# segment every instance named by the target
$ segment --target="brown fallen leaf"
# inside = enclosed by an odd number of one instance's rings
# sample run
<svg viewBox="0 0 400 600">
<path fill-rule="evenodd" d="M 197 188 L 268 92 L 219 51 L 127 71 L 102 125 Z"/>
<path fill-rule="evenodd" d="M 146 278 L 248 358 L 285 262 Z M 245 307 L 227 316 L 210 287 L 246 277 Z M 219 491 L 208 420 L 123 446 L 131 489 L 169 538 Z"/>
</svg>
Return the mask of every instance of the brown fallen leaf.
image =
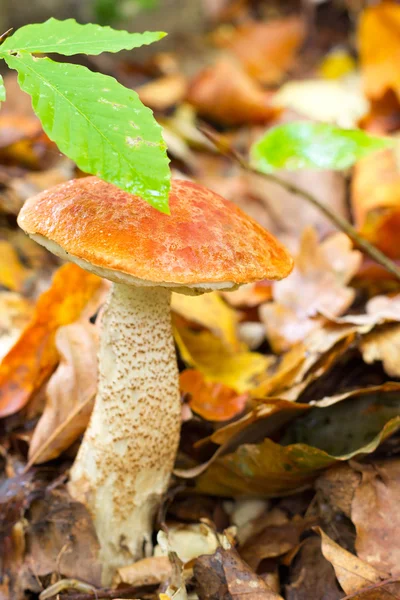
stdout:
<svg viewBox="0 0 400 600">
<path fill-rule="evenodd" d="M 183 393 L 190 395 L 189 404 L 191 409 L 205 419 L 212 421 L 227 421 L 240 414 L 245 408 L 247 403 L 248 395 L 244 393 L 240 395 L 231 388 L 220 383 L 206 382 L 201 372 L 194 369 L 186 369 L 180 376 L 180 388 Z"/>
<path fill-rule="evenodd" d="M 172 566 L 168 556 L 153 556 L 142 559 L 133 564 L 118 569 L 113 582 L 115 587 L 122 583 L 131 586 L 144 586 L 163 583 L 170 579 L 172 572 Z"/>
<path fill-rule="evenodd" d="M 388 1 L 374 6 L 370 6 L 363 11 L 359 22 L 358 39 L 364 88 L 368 97 L 372 99 L 379 99 L 389 90 L 393 90 L 400 98 L 400 70 L 398 58 L 400 51 L 400 7 L 396 2 Z"/>
<path fill-rule="evenodd" d="M 388 579 L 368 586 L 353 594 L 347 596 L 342 600 L 398 600 L 399 596 L 399 580 Z"/>
<path fill-rule="evenodd" d="M 332 315 L 340 315 L 350 306 L 355 296 L 354 290 L 348 287 L 348 283 L 358 270 L 362 259 L 361 253 L 352 249 L 352 244 L 348 237 L 341 233 L 336 234 L 319 244 L 316 232 L 310 228 L 304 231 L 299 252 L 292 272 L 285 280 L 273 283 L 273 294 L 274 302 L 265 304 L 260 307 L 260 317 L 265 325 L 269 340 L 276 352 L 281 352 L 290 348 L 297 342 L 303 340 L 313 330 L 323 326 L 324 320 L 318 313 L 327 312 Z"/>
<path fill-rule="evenodd" d="M 339 582 L 346 594 L 353 594 L 367 586 L 372 584 L 381 582 L 385 577 L 385 573 L 377 570 L 371 565 L 344 549 L 327 536 L 320 527 L 314 529 L 321 537 L 321 549 L 324 556 L 332 565 L 334 569 Z"/>
<path fill-rule="evenodd" d="M 30 511 L 29 526 L 27 533 L 27 543 L 28 553 L 25 559 L 25 571 L 33 573 L 35 577 L 58 573 L 67 578 L 74 578 L 92 584 L 100 588 L 101 566 L 98 560 L 99 545 L 92 521 L 86 508 L 81 504 L 72 500 L 65 490 L 57 489 L 46 493 L 45 497 L 32 503 Z"/>
<path fill-rule="evenodd" d="M 232 292 L 222 292 L 224 299 L 232 306 L 236 308 L 245 307 L 252 307 L 259 306 L 261 303 L 266 302 L 272 299 L 272 294 L 271 283 L 270 281 L 264 280 L 264 281 L 243 285 L 239 289 Z"/>
<path fill-rule="evenodd" d="M 359 557 L 377 569 L 389 573 L 394 577 L 399 577 L 400 571 L 400 552 L 397 535 L 400 528 L 400 517 L 398 509 L 398 501 L 400 490 L 400 459 L 391 459 L 385 461 L 381 461 L 368 465 L 357 465 L 357 469 L 361 473 L 362 481 L 355 491 L 351 511 L 351 518 L 356 528 L 357 535 L 356 540 L 356 550 Z"/>
<path fill-rule="evenodd" d="M 183 100 L 187 91 L 187 81 L 184 75 L 179 73 L 171 73 L 136 88 L 137 93 L 144 104 L 157 111 L 164 111 L 172 107 Z"/>
<path fill-rule="evenodd" d="M 317 500 L 324 505 L 329 505 L 330 509 L 335 513 L 341 512 L 349 518 L 351 515 L 351 507 L 355 491 L 360 483 L 362 476 L 347 463 L 335 465 L 322 474 L 315 483 L 315 488 L 317 492 Z"/>
<path fill-rule="evenodd" d="M 32 271 L 23 266 L 13 246 L 7 240 L 0 240 L 0 285 L 13 291 L 21 291 L 27 279 L 32 275 Z"/>
<path fill-rule="evenodd" d="M 343 594 L 338 585 L 333 567 L 324 557 L 321 552 L 321 544 L 317 537 L 308 537 L 301 545 L 290 568 L 290 582 L 286 587 L 286 596 L 287 600 L 326 600 L 339 600 L 343 598 Z"/>
<path fill-rule="evenodd" d="M 96 276 L 84 271 L 71 262 L 60 268 L 55 274 L 51 287 L 39 297 L 33 318 L 16 343 L 4 358 L 0 366 L 0 417 L 4 417 L 20 410 L 28 401 L 32 393 L 41 386 L 54 369 L 58 361 L 58 355 L 54 341 L 55 331 L 61 326 L 72 322 L 78 318 L 89 301 L 99 289 L 102 280 Z"/>
<path fill-rule="evenodd" d="M 242 68 L 239 63 L 227 58 L 221 58 L 213 65 L 200 72 L 190 84 L 187 97 L 188 102 L 193 105 L 201 116 L 209 118 L 218 123 L 226 125 L 237 125 L 249 123 L 264 123 L 270 120 L 278 114 L 278 109 L 270 107 L 270 94 L 262 89 Z"/>
<path fill-rule="evenodd" d="M 246 600 L 283 600 L 281 596 L 275 592 L 242 560 L 234 549 L 227 550 L 219 547 L 213 555 L 208 555 L 197 558 L 193 568 L 197 592 L 200 600 L 219 600 L 223 598 L 227 600 L 240 600 L 246 598 Z"/>
<path fill-rule="evenodd" d="M 29 465 L 42 463 L 57 457 L 75 441 L 84 432 L 89 421 L 97 388 L 97 360 L 98 338 L 96 327 L 88 322 L 82 320 L 59 328 L 55 336 L 55 344 L 60 357 L 60 364 L 48 382 L 46 393 L 46 406 L 32 436 L 29 449 Z"/>
<path fill-rule="evenodd" d="M 214 36 L 216 43 L 232 52 L 240 61 L 250 76 L 256 79 L 263 84 L 271 85 L 278 84 L 292 65 L 296 54 L 305 38 L 305 29 L 304 22 L 295 16 L 290 18 L 271 20 L 267 22 L 253 21 L 248 21 L 231 32 L 225 28 Z"/>
<path fill-rule="evenodd" d="M 299 517 L 298 517 L 287 523 L 274 525 L 267 525 L 257 533 L 249 538 L 239 549 L 240 555 L 247 564 L 256 571 L 262 560 L 281 556 L 294 548 L 299 544 L 301 535 L 304 530 L 309 527 L 310 523 L 307 523 Z"/>
</svg>

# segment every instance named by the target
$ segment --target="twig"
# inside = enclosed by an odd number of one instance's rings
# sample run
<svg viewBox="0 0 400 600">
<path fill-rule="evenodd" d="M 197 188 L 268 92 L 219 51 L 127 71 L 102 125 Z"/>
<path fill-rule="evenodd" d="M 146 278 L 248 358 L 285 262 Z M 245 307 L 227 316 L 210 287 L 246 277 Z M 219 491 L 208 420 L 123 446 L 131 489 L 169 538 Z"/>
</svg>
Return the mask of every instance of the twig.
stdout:
<svg viewBox="0 0 400 600">
<path fill-rule="evenodd" d="M 212 142 L 219 153 L 229 157 L 236 161 L 244 170 L 256 174 L 277 184 L 284 188 L 289 192 L 298 196 L 314 206 L 342 231 L 347 234 L 349 238 L 371 258 L 400 280 L 400 268 L 389 258 L 375 246 L 358 233 L 349 221 L 334 212 L 309 192 L 298 186 L 276 175 L 262 172 L 255 168 L 226 142 L 224 138 L 209 128 L 201 126 L 200 128 L 203 134 Z"/>
</svg>

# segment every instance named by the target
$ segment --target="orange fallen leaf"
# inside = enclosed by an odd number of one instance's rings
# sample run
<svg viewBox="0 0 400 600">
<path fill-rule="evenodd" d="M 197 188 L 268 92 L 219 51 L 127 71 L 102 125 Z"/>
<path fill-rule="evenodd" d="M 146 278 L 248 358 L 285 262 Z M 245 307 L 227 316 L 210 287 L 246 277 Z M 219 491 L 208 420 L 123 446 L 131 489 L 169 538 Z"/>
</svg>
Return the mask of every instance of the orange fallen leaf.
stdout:
<svg viewBox="0 0 400 600">
<path fill-rule="evenodd" d="M 265 304 L 260 307 L 260 316 L 266 328 L 268 338 L 276 352 L 281 352 L 293 346 L 296 342 L 304 340 L 310 332 L 323 325 L 324 319 L 319 316 L 320 312 L 326 312 L 332 315 L 340 315 L 352 304 L 356 292 L 346 285 L 358 270 L 362 259 L 361 252 L 352 249 L 351 240 L 343 233 L 334 234 L 320 244 L 315 230 L 308 228 L 304 232 L 293 272 L 285 280 L 273 283 L 273 294 L 274 302 Z"/>
<path fill-rule="evenodd" d="M 102 280 L 96 276 L 85 271 L 72 263 L 63 266 L 56 272 L 51 287 L 40 296 L 32 321 L 22 333 L 19 339 L 4 358 L 0 366 L 0 418 L 10 415 L 20 410 L 28 401 L 32 393 L 42 385 L 54 369 L 58 361 L 58 354 L 54 340 L 56 330 L 61 326 L 71 323 L 79 317 L 88 302 L 99 289 Z"/>
<path fill-rule="evenodd" d="M 193 369 L 186 369 L 180 376 L 180 387 L 182 392 L 191 396 L 189 403 L 191 409 L 205 419 L 212 421 L 226 421 L 231 419 L 242 412 L 245 408 L 248 396 L 246 393 L 240 395 L 231 388 L 221 383 L 207 382 L 201 372 Z"/>
<path fill-rule="evenodd" d="M 86 320 L 82 320 L 59 328 L 55 336 L 55 344 L 60 356 L 60 364 L 47 384 L 45 409 L 34 431 L 29 450 L 29 464 L 39 464 L 56 458 L 76 440 L 84 432 L 89 421 L 97 388 L 97 358 L 98 338 L 96 327 Z"/>
<path fill-rule="evenodd" d="M 355 168 L 351 191 L 351 198 L 356 224 L 361 233 L 370 241 L 378 246 L 384 253 L 393 258 L 400 258 L 400 249 L 398 241 L 398 233 L 400 225 L 400 172 L 397 166 L 395 152 L 391 150 L 385 150 L 374 155 L 373 159 L 367 157 L 358 162 Z"/>
<path fill-rule="evenodd" d="M 0 293 L 0 362 L 17 340 L 21 332 L 28 324 L 31 320 L 34 308 L 32 303 L 17 293 L 4 291 Z"/>
<path fill-rule="evenodd" d="M 136 90 L 142 102 L 154 110 L 161 111 L 167 110 L 182 101 L 187 91 L 187 82 L 185 76 L 179 73 L 171 73 L 138 87 Z"/>
<path fill-rule="evenodd" d="M 237 62 L 224 58 L 219 60 L 212 66 L 200 72 L 190 84 L 187 99 L 196 109 L 201 116 L 209 118 L 219 123 L 227 125 L 238 125 L 246 123 L 263 123 L 271 119 L 278 114 L 278 109 L 271 107 L 269 102 L 270 94 L 262 89 L 242 68 Z"/>
<path fill-rule="evenodd" d="M 226 48 L 234 54 L 241 62 L 249 75 L 263 84 L 271 85 L 279 83 L 287 71 L 292 66 L 295 57 L 305 37 L 305 29 L 303 21 L 296 17 L 282 19 L 277 19 L 266 22 L 250 21 L 240 26 L 235 30 L 226 32 L 226 28 L 217 34 L 216 41 L 218 45 Z"/>
<path fill-rule="evenodd" d="M 359 24 L 358 39 L 364 87 L 367 96 L 372 99 L 379 99 L 389 90 L 393 90 L 400 98 L 400 6 L 395 2 L 388 1 L 371 6 L 363 11 Z"/>
<path fill-rule="evenodd" d="M 264 281 L 248 284 L 242 286 L 237 290 L 230 292 L 221 292 L 224 298 L 232 307 L 253 307 L 258 306 L 262 303 L 272 299 L 271 281 Z"/>
</svg>

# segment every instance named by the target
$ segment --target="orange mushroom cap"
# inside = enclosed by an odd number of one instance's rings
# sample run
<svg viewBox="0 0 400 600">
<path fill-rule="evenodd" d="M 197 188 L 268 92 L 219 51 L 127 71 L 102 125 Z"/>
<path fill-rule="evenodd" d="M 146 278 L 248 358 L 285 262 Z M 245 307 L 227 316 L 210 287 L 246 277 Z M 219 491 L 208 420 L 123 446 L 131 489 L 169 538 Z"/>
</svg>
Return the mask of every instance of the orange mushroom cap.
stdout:
<svg viewBox="0 0 400 600">
<path fill-rule="evenodd" d="M 227 289 L 243 284 L 264 279 L 279 279 L 288 275 L 294 263 L 287 250 L 270 234 L 232 203 L 204 187 L 188 181 L 173 180 L 169 199 L 171 215 L 162 214 L 143 200 L 95 177 L 88 177 L 59 185 L 28 200 L 20 212 L 18 223 L 28 234 L 57 254 L 72 260 L 91 271 L 115 281 L 149 284 L 198 288 L 204 284 L 205 291 L 216 287 Z"/>
</svg>

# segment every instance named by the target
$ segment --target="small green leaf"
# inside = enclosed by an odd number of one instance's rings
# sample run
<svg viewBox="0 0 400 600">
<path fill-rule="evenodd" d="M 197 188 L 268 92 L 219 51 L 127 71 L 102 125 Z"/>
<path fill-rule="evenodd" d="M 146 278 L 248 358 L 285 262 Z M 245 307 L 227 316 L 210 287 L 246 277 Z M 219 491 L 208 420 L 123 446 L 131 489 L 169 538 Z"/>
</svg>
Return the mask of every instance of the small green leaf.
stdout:
<svg viewBox="0 0 400 600">
<path fill-rule="evenodd" d="M 159 40 L 167 34 L 160 32 L 130 33 L 126 31 L 113 29 L 107 26 L 103 27 L 95 24 L 79 24 L 73 18 L 62 21 L 51 18 L 43 23 L 27 25 L 18 29 L 11 37 L 7 38 L 0 48 L 1 56 L 11 52 L 50 53 L 57 53 L 68 56 L 81 53 L 95 55 L 105 52 L 117 52 L 121 50 L 128 50 L 152 43 Z"/>
<path fill-rule="evenodd" d="M 111 77 L 92 72 L 82 66 L 54 62 L 47 58 L 36 58 L 27 53 L 19 56 L 7 56 L 6 61 L 9 67 L 18 71 L 20 87 L 32 97 L 32 106 L 42 123 L 43 129 L 65 155 L 70 157 L 84 171 L 95 175 L 133 194 L 139 195 L 160 211 L 169 213 L 168 198 L 170 179 L 165 143 L 162 137 L 162 130 L 153 117 L 152 111 L 143 105 L 135 92 L 124 87 Z"/>
<path fill-rule="evenodd" d="M 291 170 L 306 169 L 331 169 L 338 170 L 347 168 L 363 157 L 375 151 L 394 146 L 393 140 L 372 136 L 361 130 L 345 130 L 330 124 L 307 122 L 294 122 L 270 129 L 264 136 L 251 147 L 251 158 L 253 166 L 263 172 L 267 173 L 281 169 Z"/>
<path fill-rule="evenodd" d="M 6 92 L 3 79 L 1 75 L 0 76 L 0 102 L 4 102 L 6 99 Z"/>
</svg>

